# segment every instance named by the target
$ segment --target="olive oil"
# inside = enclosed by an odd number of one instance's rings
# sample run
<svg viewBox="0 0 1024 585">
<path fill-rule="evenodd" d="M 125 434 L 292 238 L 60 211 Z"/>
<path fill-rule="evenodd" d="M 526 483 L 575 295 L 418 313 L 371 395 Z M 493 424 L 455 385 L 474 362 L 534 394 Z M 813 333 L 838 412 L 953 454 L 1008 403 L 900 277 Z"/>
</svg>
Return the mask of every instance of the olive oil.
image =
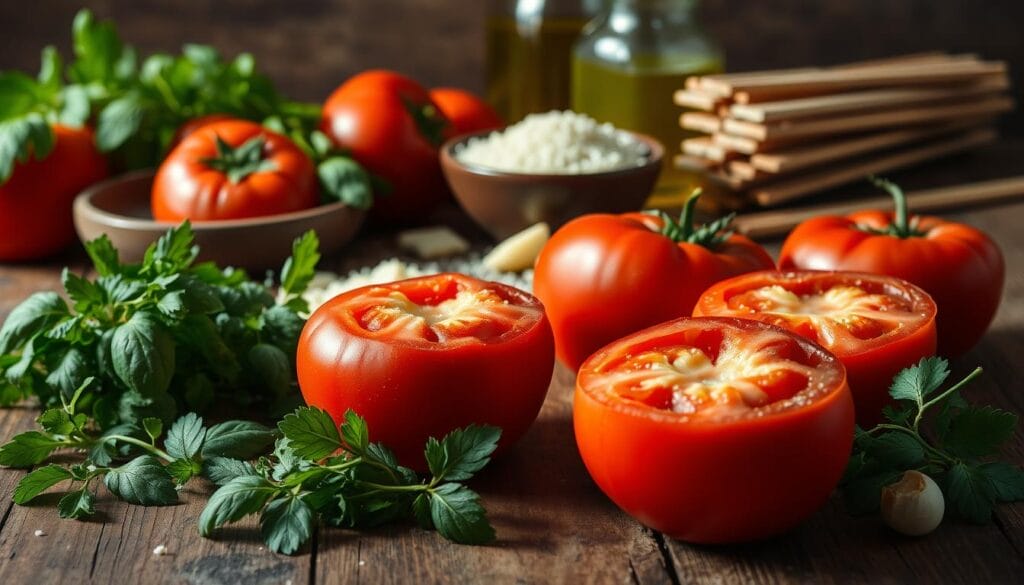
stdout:
<svg viewBox="0 0 1024 585">
<path fill-rule="evenodd" d="M 528 114 L 568 109 L 570 105 L 570 67 L 572 47 L 587 20 L 583 17 L 546 17 L 538 20 L 517 21 L 513 16 L 502 15 L 489 17 L 486 27 L 487 98 L 508 123 L 516 123 Z"/>
<path fill-rule="evenodd" d="M 713 56 L 695 56 L 691 58 L 670 58 L 654 55 L 650 56 L 634 56 L 627 66 L 602 62 L 578 56 L 573 61 L 572 109 L 587 114 L 602 122 L 608 122 L 618 127 L 650 135 L 659 140 L 665 148 L 663 170 L 650 204 L 660 206 L 678 205 L 691 190 L 698 185 L 697 176 L 674 168 L 673 160 L 682 140 L 695 135 L 680 128 L 679 117 L 684 110 L 673 102 L 674 91 L 684 88 L 686 77 L 721 72 L 722 62 Z"/>
</svg>

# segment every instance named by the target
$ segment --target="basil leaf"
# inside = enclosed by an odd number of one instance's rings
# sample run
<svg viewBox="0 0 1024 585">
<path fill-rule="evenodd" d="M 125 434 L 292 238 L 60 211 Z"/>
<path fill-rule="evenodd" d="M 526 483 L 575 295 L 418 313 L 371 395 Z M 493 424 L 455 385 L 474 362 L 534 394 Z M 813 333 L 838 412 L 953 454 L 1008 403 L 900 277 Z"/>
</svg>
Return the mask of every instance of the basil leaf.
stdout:
<svg viewBox="0 0 1024 585">
<path fill-rule="evenodd" d="M 173 339 L 153 316 L 146 312 L 136 312 L 129 321 L 115 328 L 111 341 L 111 356 L 113 368 L 119 379 L 131 389 L 145 396 L 152 396 L 164 393 L 169 386 L 175 368 L 175 344 Z"/>
<path fill-rule="evenodd" d="M 58 388 L 64 396 L 71 396 L 92 374 L 92 369 L 84 351 L 76 347 L 72 347 L 65 352 L 57 364 L 46 377 L 46 382 L 49 386 Z"/>
<path fill-rule="evenodd" d="M 178 499 L 174 482 L 160 461 L 151 455 L 143 455 L 118 468 L 110 470 L 105 477 L 105 485 L 113 494 L 130 503 L 147 506 L 174 504 Z"/>
<path fill-rule="evenodd" d="M 202 449 L 202 457 L 224 457 L 238 459 L 248 459 L 265 453 L 276 437 L 275 431 L 263 425 L 253 422 L 235 420 L 217 424 L 208 429 Z"/>
<path fill-rule="evenodd" d="M 35 293 L 10 312 L 0 329 L 0 354 L 6 354 L 19 347 L 30 338 L 68 315 L 68 307 L 57 293 L 48 291 Z"/>
<path fill-rule="evenodd" d="M 39 469 L 34 470 L 19 481 L 13 493 L 13 500 L 16 504 L 24 505 L 49 488 L 61 482 L 72 478 L 70 471 L 58 465 L 51 464 Z"/>
</svg>

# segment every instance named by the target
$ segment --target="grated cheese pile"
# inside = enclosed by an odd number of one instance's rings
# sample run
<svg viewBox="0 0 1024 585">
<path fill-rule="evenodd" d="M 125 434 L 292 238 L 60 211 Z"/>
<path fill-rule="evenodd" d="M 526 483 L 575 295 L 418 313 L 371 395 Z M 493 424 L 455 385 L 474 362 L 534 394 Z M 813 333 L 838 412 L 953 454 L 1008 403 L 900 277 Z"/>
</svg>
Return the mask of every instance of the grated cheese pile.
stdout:
<svg viewBox="0 0 1024 585">
<path fill-rule="evenodd" d="M 644 165 L 649 153 L 645 145 L 626 133 L 609 124 L 600 124 L 588 116 L 569 111 L 552 111 L 547 113 L 529 115 L 522 121 L 499 132 L 494 132 L 487 136 L 472 139 L 454 154 L 460 162 L 502 171 L 543 174 L 585 174 L 603 172 Z"/>
</svg>

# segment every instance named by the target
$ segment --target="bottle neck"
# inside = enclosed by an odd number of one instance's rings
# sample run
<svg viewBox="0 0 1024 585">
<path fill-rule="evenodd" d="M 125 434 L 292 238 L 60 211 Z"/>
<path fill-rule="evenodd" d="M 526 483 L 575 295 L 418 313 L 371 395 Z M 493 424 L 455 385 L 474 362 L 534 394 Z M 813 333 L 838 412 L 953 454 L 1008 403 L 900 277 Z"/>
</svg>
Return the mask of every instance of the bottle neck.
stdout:
<svg viewBox="0 0 1024 585">
<path fill-rule="evenodd" d="M 694 14 L 697 4 L 697 0 L 611 0 L 607 14 L 607 23 L 610 28 L 620 33 L 626 33 L 640 29 L 652 29 L 667 32 L 675 28 L 688 27 L 694 23 Z"/>
</svg>

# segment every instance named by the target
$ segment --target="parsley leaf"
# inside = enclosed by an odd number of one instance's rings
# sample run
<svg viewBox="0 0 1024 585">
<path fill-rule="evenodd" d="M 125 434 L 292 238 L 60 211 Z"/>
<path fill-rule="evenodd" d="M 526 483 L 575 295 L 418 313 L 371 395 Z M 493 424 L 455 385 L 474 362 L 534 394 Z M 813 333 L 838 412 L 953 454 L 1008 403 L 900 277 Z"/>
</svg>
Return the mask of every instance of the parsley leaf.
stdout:
<svg viewBox="0 0 1024 585">
<path fill-rule="evenodd" d="M 948 430 L 943 437 L 943 446 L 951 453 L 957 456 L 967 458 L 981 457 L 994 454 L 1002 444 L 1011 437 L 1016 426 L 1018 418 L 1015 414 L 989 406 L 976 407 L 970 406 L 961 410 L 950 419 Z"/>
<path fill-rule="evenodd" d="M 261 476 L 248 475 L 235 478 L 222 486 L 213 494 L 200 516 L 198 521 L 200 535 L 209 537 L 215 529 L 227 523 L 235 522 L 247 515 L 255 513 L 261 510 L 269 499 L 278 493 L 279 489 Z"/>
<path fill-rule="evenodd" d="M 270 550 L 284 554 L 293 554 L 311 537 L 314 526 L 314 515 L 312 510 L 304 500 L 295 496 L 287 496 L 270 502 L 261 516 L 260 527 L 264 541 Z"/>
<path fill-rule="evenodd" d="M 61 482 L 72 478 L 72 473 L 60 465 L 50 464 L 33 471 L 21 479 L 14 490 L 13 499 L 16 504 L 25 504 L 49 488 Z"/>
<path fill-rule="evenodd" d="M 174 483 L 168 472 L 156 457 L 149 455 L 143 455 L 117 468 L 111 469 L 104 478 L 106 487 L 115 495 L 128 502 L 147 506 L 156 505 L 166 505 L 176 503 L 178 499 Z"/>
<path fill-rule="evenodd" d="M 488 463 L 501 435 L 501 429 L 491 426 L 470 426 L 450 432 L 441 442 L 433 438 L 428 439 L 425 455 L 430 471 L 438 480 L 463 481 L 471 477 Z"/>
<path fill-rule="evenodd" d="M 433 524 L 441 535 L 455 542 L 463 544 L 483 544 L 494 540 L 496 534 L 488 521 L 484 509 L 480 504 L 478 495 L 462 484 L 450 483 L 442 485 L 430 493 L 430 507 Z"/>
<path fill-rule="evenodd" d="M 165 447 L 170 457 L 190 459 L 194 457 L 201 451 L 207 432 L 202 419 L 193 413 L 189 413 L 174 422 L 168 431 Z"/>
<path fill-rule="evenodd" d="M 336 425 L 328 413 L 321 409 L 313 407 L 301 407 L 293 413 L 286 415 L 278 425 L 279 430 L 288 441 L 288 444 L 297 457 L 312 460 L 322 459 L 342 448 L 343 444 Z"/>
</svg>

